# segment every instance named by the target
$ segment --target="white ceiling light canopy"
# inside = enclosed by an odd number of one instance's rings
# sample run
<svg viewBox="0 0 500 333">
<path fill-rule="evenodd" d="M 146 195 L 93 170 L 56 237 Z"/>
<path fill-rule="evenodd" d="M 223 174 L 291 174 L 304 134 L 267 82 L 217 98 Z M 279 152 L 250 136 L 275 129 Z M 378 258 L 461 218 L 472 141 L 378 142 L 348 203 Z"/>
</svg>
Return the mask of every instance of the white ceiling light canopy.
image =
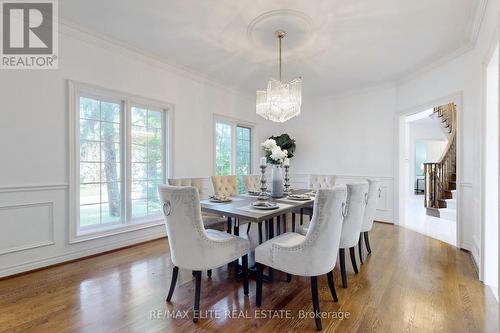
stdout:
<svg viewBox="0 0 500 333">
<path fill-rule="evenodd" d="M 282 60 L 281 56 L 282 44 L 282 40 L 287 33 L 283 30 L 278 30 L 274 33 L 278 39 L 279 47 L 279 80 L 272 78 L 268 81 L 267 90 L 260 90 L 256 92 L 256 113 L 266 119 L 271 121 L 283 123 L 290 119 L 299 115 L 301 111 L 301 89 L 302 81 L 301 77 L 294 79 L 287 83 L 282 81 Z"/>
</svg>

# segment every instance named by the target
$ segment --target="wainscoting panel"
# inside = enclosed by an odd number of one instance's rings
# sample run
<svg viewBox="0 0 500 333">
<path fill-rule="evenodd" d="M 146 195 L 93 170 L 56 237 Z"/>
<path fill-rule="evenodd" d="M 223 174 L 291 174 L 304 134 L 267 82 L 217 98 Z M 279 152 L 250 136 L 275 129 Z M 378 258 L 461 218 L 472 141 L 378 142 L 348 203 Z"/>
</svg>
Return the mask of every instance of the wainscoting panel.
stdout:
<svg viewBox="0 0 500 333">
<path fill-rule="evenodd" d="M 378 179 L 382 182 L 381 189 L 381 193 L 378 204 L 376 216 L 376 220 L 382 222 L 393 223 L 393 177 L 362 176 L 343 175 L 337 175 L 336 182 L 338 184 L 356 183 L 365 182 L 367 178 Z M 291 184 L 292 188 L 307 188 L 309 175 L 305 174 L 293 174 L 290 176 L 291 180 Z"/>
<path fill-rule="evenodd" d="M 68 237 L 69 223 L 75 223 L 68 218 L 68 186 L 64 184 L 54 185 L 35 185 L 0 187 L 0 277 L 7 276 L 95 254 L 165 236 L 165 227 L 161 225 L 87 241 L 76 244 L 70 244 Z"/>
<path fill-rule="evenodd" d="M 35 203 L 4 206 L 0 206 L 0 227 L 2 231 L 0 234 L 0 255 L 39 247 L 53 245 L 54 243 L 54 225 L 53 202 L 42 202 L 40 203 Z"/>
</svg>

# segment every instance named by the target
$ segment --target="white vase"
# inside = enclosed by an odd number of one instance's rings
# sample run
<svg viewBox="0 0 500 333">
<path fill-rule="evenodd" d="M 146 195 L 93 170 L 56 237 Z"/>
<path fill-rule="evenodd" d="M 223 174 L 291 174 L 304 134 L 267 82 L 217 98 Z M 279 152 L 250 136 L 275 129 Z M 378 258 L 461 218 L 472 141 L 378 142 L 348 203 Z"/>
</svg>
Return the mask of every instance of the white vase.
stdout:
<svg viewBox="0 0 500 333">
<path fill-rule="evenodd" d="M 273 165 L 272 170 L 272 175 L 271 196 L 274 198 L 279 198 L 283 197 L 284 179 L 283 172 L 283 168 L 279 165 Z"/>
</svg>

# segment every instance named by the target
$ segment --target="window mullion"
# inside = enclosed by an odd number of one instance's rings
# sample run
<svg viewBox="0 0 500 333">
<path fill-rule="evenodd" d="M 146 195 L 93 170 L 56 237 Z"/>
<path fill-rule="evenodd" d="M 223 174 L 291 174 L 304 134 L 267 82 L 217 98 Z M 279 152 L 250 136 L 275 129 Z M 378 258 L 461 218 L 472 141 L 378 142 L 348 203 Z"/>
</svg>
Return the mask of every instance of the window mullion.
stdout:
<svg viewBox="0 0 500 333">
<path fill-rule="evenodd" d="M 237 126 L 235 123 L 231 123 L 231 147 L 231 159 L 232 163 L 231 170 L 233 175 L 236 175 L 236 143 L 237 145 L 236 132 L 237 134 L 236 127 Z"/>
<path fill-rule="evenodd" d="M 124 103 L 124 147 L 125 153 L 123 158 L 124 170 L 124 195 L 122 196 L 125 208 L 125 223 L 130 224 L 132 219 L 131 218 L 131 206 L 132 208 L 131 191 L 132 187 L 131 180 L 132 167 L 131 158 L 131 103 L 127 99 Z"/>
</svg>

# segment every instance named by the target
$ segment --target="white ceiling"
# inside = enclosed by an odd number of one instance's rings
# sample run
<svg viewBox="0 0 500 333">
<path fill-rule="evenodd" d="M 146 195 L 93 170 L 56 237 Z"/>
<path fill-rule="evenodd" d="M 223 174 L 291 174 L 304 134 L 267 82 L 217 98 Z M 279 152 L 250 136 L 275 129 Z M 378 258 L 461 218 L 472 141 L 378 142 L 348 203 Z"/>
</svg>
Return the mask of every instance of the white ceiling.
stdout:
<svg viewBox="0 0 500 333">
<path fill-rule="evenodd" d="M 284 76 L 287 80 L 302 75 L 305 96 L 324 96 L 374 85 L 398 79 L 470 44 L 482 0 L 297 0 L 293 1 L 279 0 L 147 0 L 65 0 L 59 2 L 62 19 L 192 69 L 232 87 L 250 92 L 264 88 L 270 76 L 275 76 L 277 71 L 276 41 L 273 34 L 276 29 L 283 28 L 289 32 L 284 41 Z"/>
</svg>

